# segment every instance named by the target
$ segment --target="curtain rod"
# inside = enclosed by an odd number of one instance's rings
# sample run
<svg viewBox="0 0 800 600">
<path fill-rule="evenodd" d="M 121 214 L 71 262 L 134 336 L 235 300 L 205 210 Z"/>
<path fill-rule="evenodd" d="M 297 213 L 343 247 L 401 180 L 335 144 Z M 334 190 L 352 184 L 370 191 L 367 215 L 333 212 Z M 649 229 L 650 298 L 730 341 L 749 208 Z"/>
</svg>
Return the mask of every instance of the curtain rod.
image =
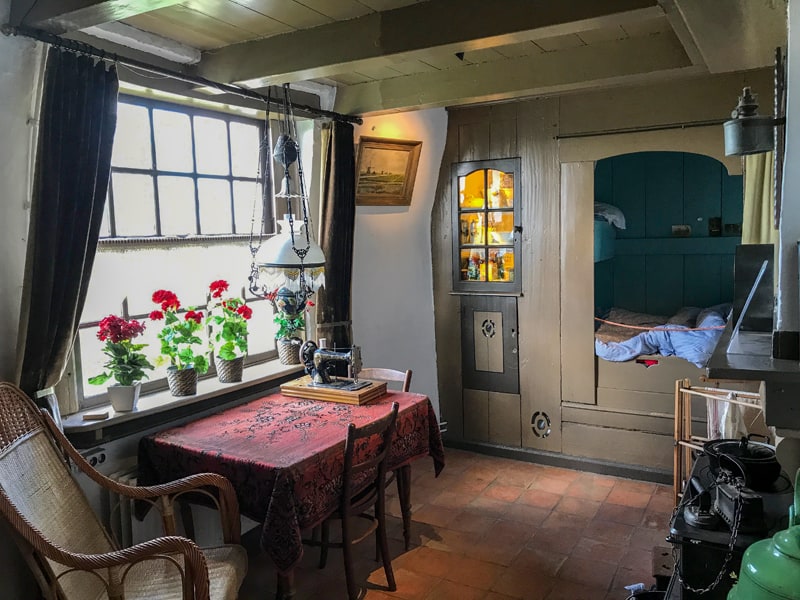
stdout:
<svg viewBox="0 0 800 600">
<path fill-rule="evenodd" d="M 697 127 L 714 126 L 722 124 L 729 119 L 714 119 L 712 120 L 696 121 L 659 125 L 612 129 L 560 135 L 555 136 L 556 140 L 581 138 L 620 134 L 646 132 L 658 131 L 676 129 L 685 129 Z"/>
<path fill-rule="evenodd" d="M 76 52 L 102 60 L 136 68 L 196 85 L 212 87 L 221 91 L 266 103 L 267 96 L 240 86 L 221 83 L 198 76 L 188 75 L 138 60 L 120 56 L 114 53 L 110 53 L 80 41 L 67 39 L 42 30 L 20 26 L 13 26 L 9 24 L 4 24 L 0 28 L 3 34 L 27 37 L 61 48 Z M 292 103 L 293 108 L 321 117 L 362 125 L 363 121 L 359 116 L 347 115 L 310 106 L 301 104 Z M 280 110 L 280 103 L 273 97 L 271 105 Z"/>
</svg>

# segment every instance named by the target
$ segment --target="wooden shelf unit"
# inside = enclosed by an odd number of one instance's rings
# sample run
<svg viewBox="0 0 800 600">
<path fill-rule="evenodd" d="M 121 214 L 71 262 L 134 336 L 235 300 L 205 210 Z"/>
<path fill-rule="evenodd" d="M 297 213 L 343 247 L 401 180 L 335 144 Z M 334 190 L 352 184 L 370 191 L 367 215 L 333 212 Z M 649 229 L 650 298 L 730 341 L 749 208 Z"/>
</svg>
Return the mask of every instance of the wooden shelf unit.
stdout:
<svg viewBox="0 0 800 600">
<path fill-rule="evenodd" d="M 682 379 L 675 382 L 674 456 L 673 461 L 673 495 L 674 505 L 678 505 L 686 482 L 686 478 L 691 471 L 693 462 L 691 450 L 702 451 L 703 445 L 708 439 L 704 437 L 692 435 L 691 418 L 691 400 L 693 395 L 709 399 L 764 410 L 760 394 L 756 392 L 724 389 L 719 387 L 701 386 L 692 386 L 690 379 Z M 733 381 L 719 380 L 707 380 L 703 383 L 713 385 L 737 383 Z"/>
</svg>

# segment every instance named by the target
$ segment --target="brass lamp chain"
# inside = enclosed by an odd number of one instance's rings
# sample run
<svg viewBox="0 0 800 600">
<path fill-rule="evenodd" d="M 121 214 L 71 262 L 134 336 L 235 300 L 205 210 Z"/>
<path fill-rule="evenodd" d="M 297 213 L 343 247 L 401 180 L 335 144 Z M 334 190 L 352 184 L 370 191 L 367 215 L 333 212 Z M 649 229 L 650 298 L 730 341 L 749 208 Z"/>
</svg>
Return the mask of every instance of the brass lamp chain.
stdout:
<svg viewBox="0 0 800 600">
<path fill-rule="evenodd" d="M 260 179 L 262 185 L 260 197 L 261 203 L 261 220 L 257 244 L 255 240 L 256 207 L 260 196 L 255 189 L 251 217 L 251 223 L 249 241 L 249 247 L 251 255 L 251 265 L 250 274 L 248 278 L 250 291 L 255 294 L 262 294 L 263 292 L 258 285 L 258 268 L 256 262 L 256 257 L 263 243 L 267 212 L 265 208 L 268 198 L 271 198 L 270 192 L 272 184 L 271 155 L 271 130 L 270 121 L 271 99 L 271 88 L 268 88 L 266 103 L 266 110 L 263 136 L 259 145 L 259 152 L 257 170 L 257 183 Z M 260 177 L 263 169 L 264 178 Z"/>
</svg>

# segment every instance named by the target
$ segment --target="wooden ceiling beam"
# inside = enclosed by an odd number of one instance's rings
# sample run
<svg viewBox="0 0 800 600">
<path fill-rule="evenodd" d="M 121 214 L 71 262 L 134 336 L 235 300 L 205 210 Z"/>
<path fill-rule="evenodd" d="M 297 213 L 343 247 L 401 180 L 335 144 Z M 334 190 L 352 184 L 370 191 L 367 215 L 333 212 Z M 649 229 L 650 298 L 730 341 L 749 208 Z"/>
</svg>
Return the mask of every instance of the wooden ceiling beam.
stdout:
<svg viewBox="0 0 800 600">
<path fill-rule="evenodd" d="M 343 87 L 337 92 L 335 110 L 355 114 L 376 114 L 412 108 L 424 108 L 508 100 L 516 98 L 558 94 L 588 88 L 596 88 L 649 81 L 706 71 L 704 67 L 693 65 L 675 34 L 665 32 L 648 38 L 631 38 L 502 61 L 501 66 L 491 62 L 432 73 L 423 73 Z"/>
<path fill-rule="evenodd" d="M 368 66 L 373 61 L 400 54 L 406 55 L 432 48 L 442 48 L 460 52 L 567 34 L 664 15 L 656 0 L 571 0 L 567 3 L 548 0 L 504 0 L 500 3 L 481 0 L 431 0 L 396 9 L 308 29 L 243 43 L 205 54 L 198 68 L 201 76 L 218 81 L 243 83 L 252 87 L 324 77 Z"/>
<path fill-rule="evenodd" d="M 674 19 L 682 19 L 688 32 L 711 73 L 721 73 L 747 70 L 773 66 L 776 46 L 787 46 L 787 0 L 716 0 L 712 3 L 705 0 L 661 0 L 675 7 L 665 7 L 674 27 Z"/>
<path fill-rule="evenodd" d="M 47 31 L 58 35 L 110 22 L 125 19 L 140 14 L 180 3 L 183 0 L 11 0 L 10 24 L 17 26 L 22 25 Z"/>
</svg>

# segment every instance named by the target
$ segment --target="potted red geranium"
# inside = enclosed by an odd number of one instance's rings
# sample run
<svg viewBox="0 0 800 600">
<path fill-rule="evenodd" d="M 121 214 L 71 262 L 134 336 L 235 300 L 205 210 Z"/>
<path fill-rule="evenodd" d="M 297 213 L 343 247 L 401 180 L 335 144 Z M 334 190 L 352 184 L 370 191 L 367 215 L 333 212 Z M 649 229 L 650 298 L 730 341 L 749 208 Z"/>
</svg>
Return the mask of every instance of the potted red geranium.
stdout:
<svg viewBox="0 0 800 600">
<path fill-rule="evenodd" d="M 147 378 L 146 369 L 153 370 L 153 366 L 142 351 L 146 344 L 137 344 L 132 341 L 144 332 L 145 325 L 134 319 L 128 320 L 112 314 L 100 321 L 97 338 L 105 342 L 103 353 L 109 358 L 104 364 L 104 372 L 89 379 L 89 384 L 102 385 L 113 378 L 117 383 L 108 387 L 107 392 L 113 408 L 117 411 L 132 411 L 139 397 L 142 379 Z"/>
<path fill-rule="evenodd" d="M 209 342 L 214 357 L 219 379 L 223 383 L 237 382 L 242 380 L 243 368 L 243 362 L 248 350 L 248 322 L 252 315 L 252 309 L 246 305 L 243 298 L 224 296 L 230 285 L 224 280 L 216 280 L 209 285 L 210 299 L 207 309 L 207 322 L 210 328 Z"/>
<path fill-rule="evenodd" d="M 158 335 L 161 344 L 159 362 L 163 363 L 168 361 L 170 365 L 167 369 L 167 379 L 172 395 L 180 396 L 196 394 L 197 376 L 208 371 L 209 364 L 204 352 L 195 352 L 195 348 L 204 344 L 199 334 L 203 331 L 204 313 L 190 309 L 181 315 L 179 311 L 181 305 L 175 293 L 167 290 L 158 290 L 153 293 L 152 299 L 161 309 L 150 312 L 150 320 L 163 320 L 164 324 Z"/>
</svg>

